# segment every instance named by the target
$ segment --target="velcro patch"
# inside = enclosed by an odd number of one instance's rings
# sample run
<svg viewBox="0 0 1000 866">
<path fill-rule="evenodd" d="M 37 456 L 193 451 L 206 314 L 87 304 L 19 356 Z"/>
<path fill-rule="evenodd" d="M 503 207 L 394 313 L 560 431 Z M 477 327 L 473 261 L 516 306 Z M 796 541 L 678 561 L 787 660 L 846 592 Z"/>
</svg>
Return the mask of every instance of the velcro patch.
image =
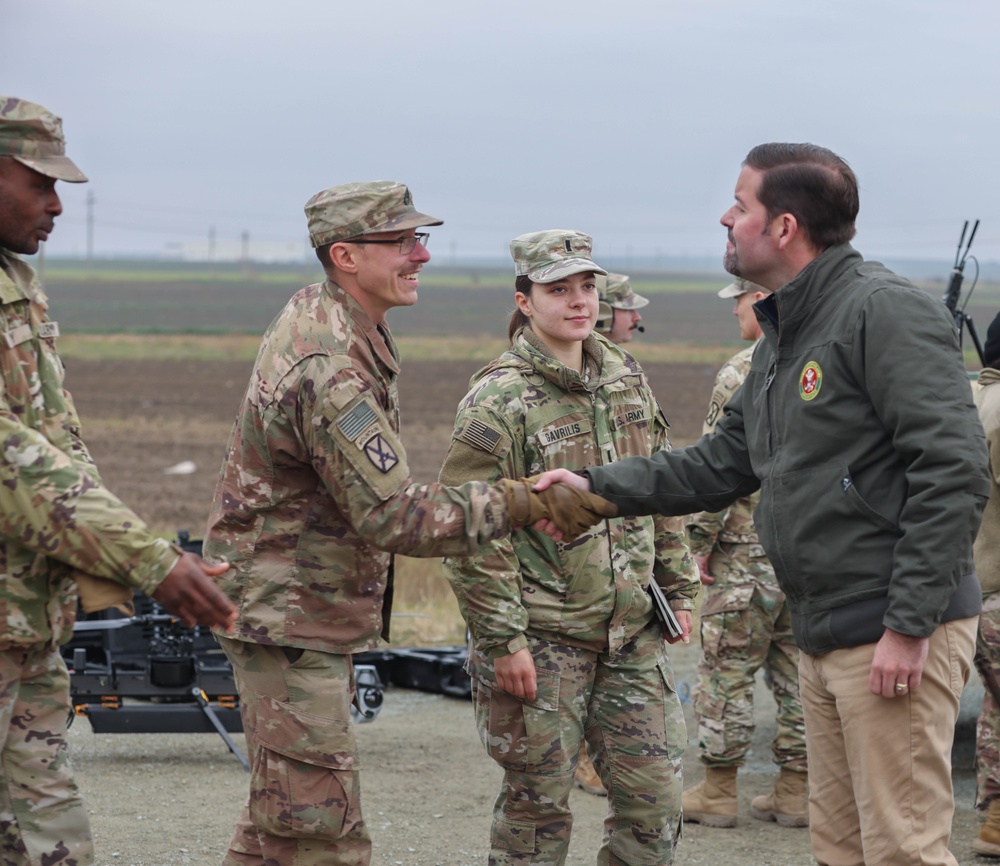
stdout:
<svg viewBox="0 0 1000 866">
<path fill-rule="evenodd" d="M 26 324 L 22 324 L 7 331 L 3 335 L 4 339 L 9 348 L 14 348 L 32 338 L 32 331 L 30 325 Z"/>
<path fill-rule="evenodd" d="M 384 474 L 392 470 L 399 462 L 399 458 L 393 447 L 386 441 L 381 433 L 377 433 L 365 442 L 364 451 L 370 461 L 378 470 Z"/>
<path fill-rule="evenodd" d="M 540 430 L 536 435 L 537 440 L 542 447 L 550 446 L 563 440 L 590 433 L 593 427 L 587 419 L 570 419 L 566 418 Z"/>
<path fill-rule="evenodd" d="M 44 339 L 60 337 L 60 334 L 58 322 L 52 321 L 47 321 L 39 324 L 38 329 L 38 336 Z"/>
<path fill-rule="evenodd" d="M 481 450 L 494 454 L 503 437 L 503 433 L 476 419 L 470 419 L 455 438 Z"/>
<path fill-rule="evenodd" d="M 377 421 L 377 417 L 373 407 L 363 400 L 352 409 L 337 420 L 337 425 L 342 434 L 350 441 L 356 441 L 371 425 Z"/>
<path fill-rule="evenodd" d="M 650 420 L 649 419 L 646 405 L 634 404 L 630 406 L 615 407 L 616 413 L 613 419 L 614 429 L 620 429 L 628 425 Z"/>
</svg>

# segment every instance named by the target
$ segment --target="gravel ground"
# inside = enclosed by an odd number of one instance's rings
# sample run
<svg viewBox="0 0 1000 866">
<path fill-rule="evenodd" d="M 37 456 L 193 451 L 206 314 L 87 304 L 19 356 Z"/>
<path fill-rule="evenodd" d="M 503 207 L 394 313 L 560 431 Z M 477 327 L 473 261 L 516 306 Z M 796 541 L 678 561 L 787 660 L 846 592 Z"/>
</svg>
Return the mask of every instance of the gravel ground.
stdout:
<svg viewBox="0 0 1000 866">
<path fill-rule="evenodd" d="M 485 863 L 491 808 L 501 776 L 497 767 L 485 756 L 473 726 L 471 707 L 463 700 L 393 687 L 387 690 L 383 707 L 375 721 L 358 727 L 362 761 L 364 811 L 374 842 L 376 866 L 468 866 Z M 247 775 L 216 735 L 93 734 L 83 718 L 70 728 L 70 743 L 78 778 L 91 811 L 100 866 L 215 866 L 220 863 L 246 792 Z M 758 687 L 758 728 L 752 757 L 740 776 L 740 825 L 734 830 L 714 830 L 686 824 L 676 863 L 742 866 L 801 866 L 811 863 L 807 832 L 759 822 L 749 817 L 749 799 L 768 790 L 775 771 L 769 760 L 774 704 L 762 683 Z M 962 865 L 983 864 L 968 847 L 978 828 L 973 806 L 974 784 L 968 729 L 964 728 L 955 777 L 958 804 L 951 847 Z M 573 791 L 575 824 L 568 865 L 593 864 L 601 835 L 607 800 Z M 679 691 L 684 695 L 693 681 L 698 649 L 686 646 L 672 651 Z M 702 777 L 694 742 L 691 704 L 684 702 L 690 736 L 685 765 L 688 785 Z M 239 734 L 234 739 L 242 749 L 245 741 Z"/>
</svg>

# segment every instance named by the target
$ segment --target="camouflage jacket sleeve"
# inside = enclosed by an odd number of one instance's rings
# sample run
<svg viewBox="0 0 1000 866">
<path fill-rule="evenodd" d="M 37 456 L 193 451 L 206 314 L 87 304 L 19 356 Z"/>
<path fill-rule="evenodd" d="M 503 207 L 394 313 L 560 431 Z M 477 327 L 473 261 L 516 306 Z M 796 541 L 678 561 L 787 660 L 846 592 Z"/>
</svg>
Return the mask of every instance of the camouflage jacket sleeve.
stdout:
<svg viewBox="0 0 1000 866">
<path fill-rule="evenodd" d="M 683 518 L 656 515 L 654 519 L 655 535 L 655 557 L 653 577 L 661 587 L 674 609 L 693 610 L 696 606 L 701 586 L 699 572 L 688 546 Z M 654 426 L 655 450 L 671 450 L 666 423 L 661 412 L 657 411 Z"/>
<path fill-rule="evenodd" d="M 5 456 L 0 471 L 0 535 L 17 539 L 21 547 L 65 563 L 74 569 L 129 585 L 148 593 L 153 592 L 179 559 L 169 543 L 152 535 L 138 516 L 102 485 L 93 465 L 59 449 L 36 430 L 21 423 L 11 411 L 5 393 L 0 398 L 0 442 Z"/>
<path fill-rule="evenodd" d="M 504 490 L 478 481 L 451 488 L 436 484 L 416 484 L 411 481 L 403 445 L 361 370 L 322 355 L 310 362 L 314 367 L 299 378 L 295 423 L 268 423 L 272 454 L 282 451 L 281 436 L 302 436 L 313 467 L 344 516 L 359 535 L 381 550 L 418 557 L 470 553 L 493 537 L 508 533 Z M 279 401 L 266 410 L 266 414 L 288 413 Z M 297 452 L 301 450 L 294 444 L 287 450 Z M 319 380 L 325 387 L 310 386 Z"/>
<path fill-rule="evenodd" d="M 721 367 L 716 377 L 708 411 L 703 426 L 703 435 L 708 435 L 714 432 L 716 426 L 726 407 L 747 376 L 753 346 L 738 353 Z M 710 554 L 716 539 L 725 527 L 729 512 L 728 508 L 718 512 L 701 512 L 686 518 L 692 552 L 701 556 Z"/>
<path fill-rule="evenodd" d="M 523 576 L 510 536 L 494 540 L 479 556 L 445 559 L 445 571 L 455 593 L 462 613 L 469 627 L 476 649 L 489 657 L 504 656 L 528 645 L 524 632 L 529 625 L 529 614 L 522 602 Z M 458 484 L 476 478 L 494 482 L 501 478 L 516 478 L 523 475 L 524 458 L 519 452 L 520 437 L 511 431 L 505 419 L 483 406 L 474 405 L 461 408 L 456 421 L 456 430 L 474 428 L 479 423 L 482 429 L 504 431 L 502 438 L 487 451 L 454 437 L 440 473 L 440 480 L 447 484 Z"/>
</svg>

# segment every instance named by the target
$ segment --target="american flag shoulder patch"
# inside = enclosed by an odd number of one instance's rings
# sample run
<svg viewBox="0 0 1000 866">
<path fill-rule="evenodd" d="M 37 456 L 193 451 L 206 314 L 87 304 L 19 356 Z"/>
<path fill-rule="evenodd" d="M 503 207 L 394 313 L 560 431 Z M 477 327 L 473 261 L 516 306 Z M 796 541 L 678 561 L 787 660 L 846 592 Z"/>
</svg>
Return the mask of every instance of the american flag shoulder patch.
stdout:
<svg viewBox="0 0 1000 866">
<path fill-rule="evenodd" d="M 473 419 L 468 421 L 456 436 L 456 438 L 476 448 L 493 454 L 504 437 L 501 432 L 478 420 Z"/>
<path fill-rule="evenodd" d="M 373 407 L 366 401 L 362 401 L 337 420 L 337 425 L 339 429 L 348 440 L 354 441 L 376 421 L 377 417 Z"/>
</svg>

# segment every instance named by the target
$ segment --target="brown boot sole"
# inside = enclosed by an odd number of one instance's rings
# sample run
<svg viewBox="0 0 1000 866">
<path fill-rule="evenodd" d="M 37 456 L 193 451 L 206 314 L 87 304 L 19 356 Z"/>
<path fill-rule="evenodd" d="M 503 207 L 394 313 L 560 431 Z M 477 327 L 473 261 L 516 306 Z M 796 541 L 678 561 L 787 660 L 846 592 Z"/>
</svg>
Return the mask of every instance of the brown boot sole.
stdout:
<svg viewBox="0 0 1000 866">
<path fill-rule="evenodd" d="M 984 841 L 978 838 L 973 840 L 971 847 L 979 856 L 994 857 L 1000 857 L 1000 845 Z"/>
<path fill-rule="evenodd" d="M 607 792 L 603 785 L 591 785 L 578 780 L 574 780 L 574 786 L 583 791 L 594 796 L 607 797 Z"/>
<path fill-rule="evenodd" d="M 686 812 L 682 814 L 683 822 L 688 823 L 696 823 L 707 827 L 718 828 L 735 828 L 737 825 L 737 816 L 733 815 L 725 815 L 697 812 Z"/>
<path fill-rule="evenodd" d="M 751 814 L 755 819 L 767 822 L 772 821 L 783 827 L 798 828 L 809 827 L 809 820 L 807 815 L 795 815 L 780 813 L 769 810 L 761 810 L 751 807 Z"/>
</svg>

